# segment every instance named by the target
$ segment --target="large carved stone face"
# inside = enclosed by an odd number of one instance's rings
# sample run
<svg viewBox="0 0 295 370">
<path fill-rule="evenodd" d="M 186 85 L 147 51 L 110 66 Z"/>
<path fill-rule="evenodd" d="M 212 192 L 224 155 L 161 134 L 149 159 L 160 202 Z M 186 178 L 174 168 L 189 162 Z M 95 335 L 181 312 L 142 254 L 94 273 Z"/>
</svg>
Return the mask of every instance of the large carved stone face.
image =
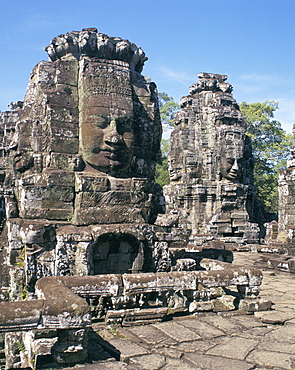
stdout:
<svg viewBox="0 0 295 370">
<path fill-rule="evenodd" d="M 105 172 L 127 169 L 130 165 L 133 154 L 133 121 L 132 117 L 121 115 L 115 115 L 103 110 L 101 114 L 97 114 L 92 122 L 82 123 L 80 134 L 81 136 L 81 153 L 85 162 L 95 169 Z"/>
<path fill-rule="evenodd" d="M 243 158 L 229 154 L 222 157 L 221 156 L 221 160 L 220 173 L 222 178 L 234 182 L 239 182 L 241 179 Z"/>
</svg>

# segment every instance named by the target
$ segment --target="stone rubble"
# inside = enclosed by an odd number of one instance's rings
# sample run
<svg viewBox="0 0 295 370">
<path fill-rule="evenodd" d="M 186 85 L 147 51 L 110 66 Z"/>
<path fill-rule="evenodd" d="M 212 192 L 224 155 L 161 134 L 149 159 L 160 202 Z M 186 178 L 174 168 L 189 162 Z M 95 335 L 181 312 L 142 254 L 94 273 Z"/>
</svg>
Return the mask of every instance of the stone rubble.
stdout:
<svg viewBox="0 0 295 370">
<path fill-rule="evenodd" d="M 263 312 L 258 312 L 253 315 L 245 315 L 241 311 L 229 313 L 200 313 L 185 317 L 173 317 L 172 321 L 143 326 L 138 326 L 123 328 L 116 326 L 107 327 L 95 322 L 92 327 L 97 335 L 92 337 L 92 349 L 90 356 L 103 349 L 109 353 L 107 358 L 85 365 L 79 365 L 78 369 L 125 369 L 129 370 L 188 369 L 261 369 L 268 370 L 293 369 L 295 365 L 295 347 L 294 343 L 295 323 L 295 301 L 294 296 L 295 282 L 291 274 L 283 272 L 274 272 L 263 269 L 264 279 L 260 296 L 267 300 L 272 299 L 274 303 L 271 311 Z M 246 252 L 235 252 L 235 258 L 239 264 L 252 265 L 259 262 L 259 254 Z"/>
</svg>

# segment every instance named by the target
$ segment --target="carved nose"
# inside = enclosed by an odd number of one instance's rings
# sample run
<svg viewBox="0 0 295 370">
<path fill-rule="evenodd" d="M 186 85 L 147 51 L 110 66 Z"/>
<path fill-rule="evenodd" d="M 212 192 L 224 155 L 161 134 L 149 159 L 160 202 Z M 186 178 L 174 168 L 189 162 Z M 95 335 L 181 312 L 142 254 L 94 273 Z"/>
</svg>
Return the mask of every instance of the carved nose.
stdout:
<svg viewBox="0 0 295 370">
<path fill-rule="evenodd" d="M 114 130 L 110 132 L 105 139 L 106 142 L 114 144 L 120 144 L 122 141 L 122 137 L 118 134 L 116 130 Z"/>
<path fill-rule="evenodd" d="M 237 170 L 235 171 L 239 170 L 239 168 L 237 160 L 235 160 L 233 166 L 232 165 L 232 170 Z"/>
<path fill-rule="evenodd" d="M 109 142 L 114 143 L 119 143 L 121 140 L 120 136 L 117 133 L 113 132 L 112 132 L 107 139 Z"/>
<path fill-rule="evenodd" d="M 110 144 L 120 144 L 124 141 L 123 140 L 122 136 L 118 133 L 118 129 L 116 120 L 115 119 L 111 119 L 110 125 L 109 128 L 109 132 L 106 136 L 105 141 L 106 142 Z"/>
</svg>

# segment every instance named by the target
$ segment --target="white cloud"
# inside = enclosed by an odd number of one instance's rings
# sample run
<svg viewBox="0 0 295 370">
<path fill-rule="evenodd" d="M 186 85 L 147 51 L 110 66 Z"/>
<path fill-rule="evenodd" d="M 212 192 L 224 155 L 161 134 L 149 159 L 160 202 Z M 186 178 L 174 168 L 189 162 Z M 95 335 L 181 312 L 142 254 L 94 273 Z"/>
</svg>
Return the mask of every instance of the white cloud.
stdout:
<svg viewBox="0 0 295 370">
<path fill-rule="evenodd" d="M 186 86 L 187 87 L 188 82 L 190 82 L 196 80 L 196 76 L 191 76 L 184 72 L 173 70 L 163 66 L 164 67 L 160 67 L 156 68 L 162 75 L 162 76 L 178 82 Z"/>
<path fill-rule="evenodd" d="M 254 82 L 261 83 L 261 82 L 268 83 L 273 83 L 277 78 L 276 76 L 272 75 L 264 75 L 253 73 L 249 73 L 251 74 L 247 74 L 239 76 L 240 79 L 245 80 L 250 82 Z"/>
</svg>

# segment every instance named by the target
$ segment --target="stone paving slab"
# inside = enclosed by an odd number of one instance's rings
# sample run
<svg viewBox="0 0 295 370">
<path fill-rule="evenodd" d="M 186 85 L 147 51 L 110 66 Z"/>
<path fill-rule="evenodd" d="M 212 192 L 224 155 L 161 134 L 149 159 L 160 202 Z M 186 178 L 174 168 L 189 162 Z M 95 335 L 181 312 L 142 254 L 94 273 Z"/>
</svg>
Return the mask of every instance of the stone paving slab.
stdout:
<svg viewBox="0 0 295 370">
<path fill-rule="evenodd" d="M 225 318 L 221 316 L 215 314 L 211 314 L 207 316 L 200 316 L 196 315 L 196 319 L 207 323 L 212 326 L 221 330 L 225 333 L 229 334 L 234 333 L 238 331 L 241 331 L 245 328 L 241 325 L 239 325 L 230 318 L 229 317 Z"/>
<path fill-rule="evenodd" d="M 203 321 L 194 319 L 196 318 L 191 318 L 187 320 L 183 320 L 179 321 L 179 324 L 195 332 L 203 339 L 210 339 L 224 335 L 224 331 L 221 330 Z"/>
<path fill-rule="evenodd" d="M 200 370 L 203 368 L 196 366 L 197 365 L 190 363 L 184 361 L 186 360 L 178 360 L 167 358 L 166 357 L 166 362 L 167 364 L 160 370 Z"/>
<path fill-rule="evenodd" d="M 129 363 L 129 359 L 132 357 L 142 355 L 149 354 L 150 351 L 143 347 L 126 339 L 115 338 L 110 340 L 109 339 L 109 344 L 115 348 L 120 354 L 120 361 L 124 362 Z"/>
<path fill-rule="evenodd" d="M 265 335 L 266 340 L 274 342 L 282 342 L 295 343 L 295 326 L 293 325 L 288 325 L 286 326 L 280 326 L 276 328 L 270 332 Z"/>
<path fill-rule="evenodd" d="M 282 369 L 290 369 L 290 370 L 294 369 L 295 365 L 295 356 L 290 354 L 274 352 L 272 351 L 255 350 L 247 357 L 246 361 L 250 361 L 253 363 L 257 364 L 259 366 L 264 366 L 270 368 L 276 367 Z"/>
<path fill-rule="evenodd" d="M 97 362 L 90 364 L 77 365 L 73 367 L 62 368 L 64 369 L 62 370 L 69 370 L 73 369 L 82 370 L 126 370 L 131 370 L 129 366 L 126 364 L 122 362 L 114 361 L 110 361 L 108 362 Z"/>
<path fill-rule="evenodd" d="M 105 370 L 199 370 L 214 370 L 218 369 L 227 370 L 268 370 L 295 369 L 295 275 L 282 272 L 266 270 L 264 274 L 261 297 L 274 302 L 273 310 L 252 315 L 246 315 L 239 311 L 224 313 L 203 313 L 192 315 L 188 317 L 175 317 L 170 321 L 151 325 L 123 328 L 118 327 L 111 329 L 105 326 L 95 328 L 98 337 L 105 341 L 101 345 L 106 351 L 105 342 L 112 348 L 113 356 L 119 356 L 122 361 L 114 361 L 114 358 L 87 365 L 77 365 L 78 370 L 92 370 L 96 369 Z M 240 264 L 253 266 L 255 261 L 259 257 L 253 253 L 238 252 L 237 255 L 236 264 Z"/>
<path fill-rule="evenodd" d="M 259 343 L 257 347 L 257 349 L 262 350 L 279 352 L 284 353 L 291 354 L 295 355 L 295 343 L 281 342 L 269 342 L 267 339 L 267 341 Z"/>
<path fill-rule="evenodd" d="M 190 341 L 202 339 L 202 337 L 193 331 L 178 323 L 173 321 L 169 322 L 165 322 L 152 325 L 159 329 L 168 336 L 175 340 L 175 341 L 180 342 Z"/>
<path fill-rule="evenodd" d="M 262 323 L 272 324 L 276 325 L 277 324 L 283 324 L 287 321 L 294 319 L 295 319 L 295 312 L 281 311 L 274 310 L 276 311 L 255 312 L 255 317 L 259 318 L 260 319 Z"/>
<path fill-rule="evenodd" d="M 220 356 L 240 360 L 244 360 L 249 353 L 251 351 L 255 349 L 259 342 L 255 340 L 251 339 L 236 337 L 232 338 L 224 337 L 223 342 L 208 350 L 207 354 L 216 356 Z"/>
<path fill-rule="evenodd" d="M 166 340 L 171 337 L 168 336 L 155 326 L 148 325 L 143 328 L 142 326 L 136 326 L 132 328 L 129 328 L 124 331 L 125 335 L 128 337 L 130 333 L 137 336 L 143 341 L 148 344 L 153 345 L 155 345 L 165 341 Z M 177 343 L 176 341 L 173 342 Z M 172 342 L 171 345 L 173 344 Z"/>
<path fill-rule="evenodd" d="M 147 354 L 149 355 L 138 356 L 132 357 L 129 361 L 129 365 L 134 365 L 135 367 L 139 367 L 144 370 L 156 370 L 160 369 L 164 366 L 166 365 L 166 361 L 165 357 L 158 354 Z"/>
<path fill-rule="evenodd" d="M 272 326 L 266 326 L 266 325 L 262 327 L 255 327 L 251 329 L 249 329 L 245 331 L 233 334 L 233 336 L 238 336 L 244 338 L 253 338 L 259 340 L 263 340 L 263 337 L 268 333 L 274 329 Z"/>
<path fill-rule="evenodd" d="M 222 357 L 205 355 L 194 353 L 189 353 L 184 355 L 183 359 L 190 361 L 194 365 L 198 366 L 202 369 L 223 370 L 229 369 L 244 370 L 248 370 L 253 369 L 253 364 L 249 364 L 243 361 Z"/>
<path fill-rule="evenodd" d="M 200 353 L 204 353 L 211 348 L 217 344 L 212 340 L 201 340 L 199 341 L 183 342 L 178 344 L 174 346 L 173 347 L 183 355 L 186 351 L 186 353 L 195 352 Z"/>
<path fill-rule="evenodd" d="M 153 352 L 160 354 L 163 356 L 168 357 L 174 359 L 179 359 L 183 356 L 183 352 L 177 348 L 173 348 L 162 347 L 158 348 L 152 348 Z M 193 342 L 188 342 L 191 343 Z"/>
</svg>

